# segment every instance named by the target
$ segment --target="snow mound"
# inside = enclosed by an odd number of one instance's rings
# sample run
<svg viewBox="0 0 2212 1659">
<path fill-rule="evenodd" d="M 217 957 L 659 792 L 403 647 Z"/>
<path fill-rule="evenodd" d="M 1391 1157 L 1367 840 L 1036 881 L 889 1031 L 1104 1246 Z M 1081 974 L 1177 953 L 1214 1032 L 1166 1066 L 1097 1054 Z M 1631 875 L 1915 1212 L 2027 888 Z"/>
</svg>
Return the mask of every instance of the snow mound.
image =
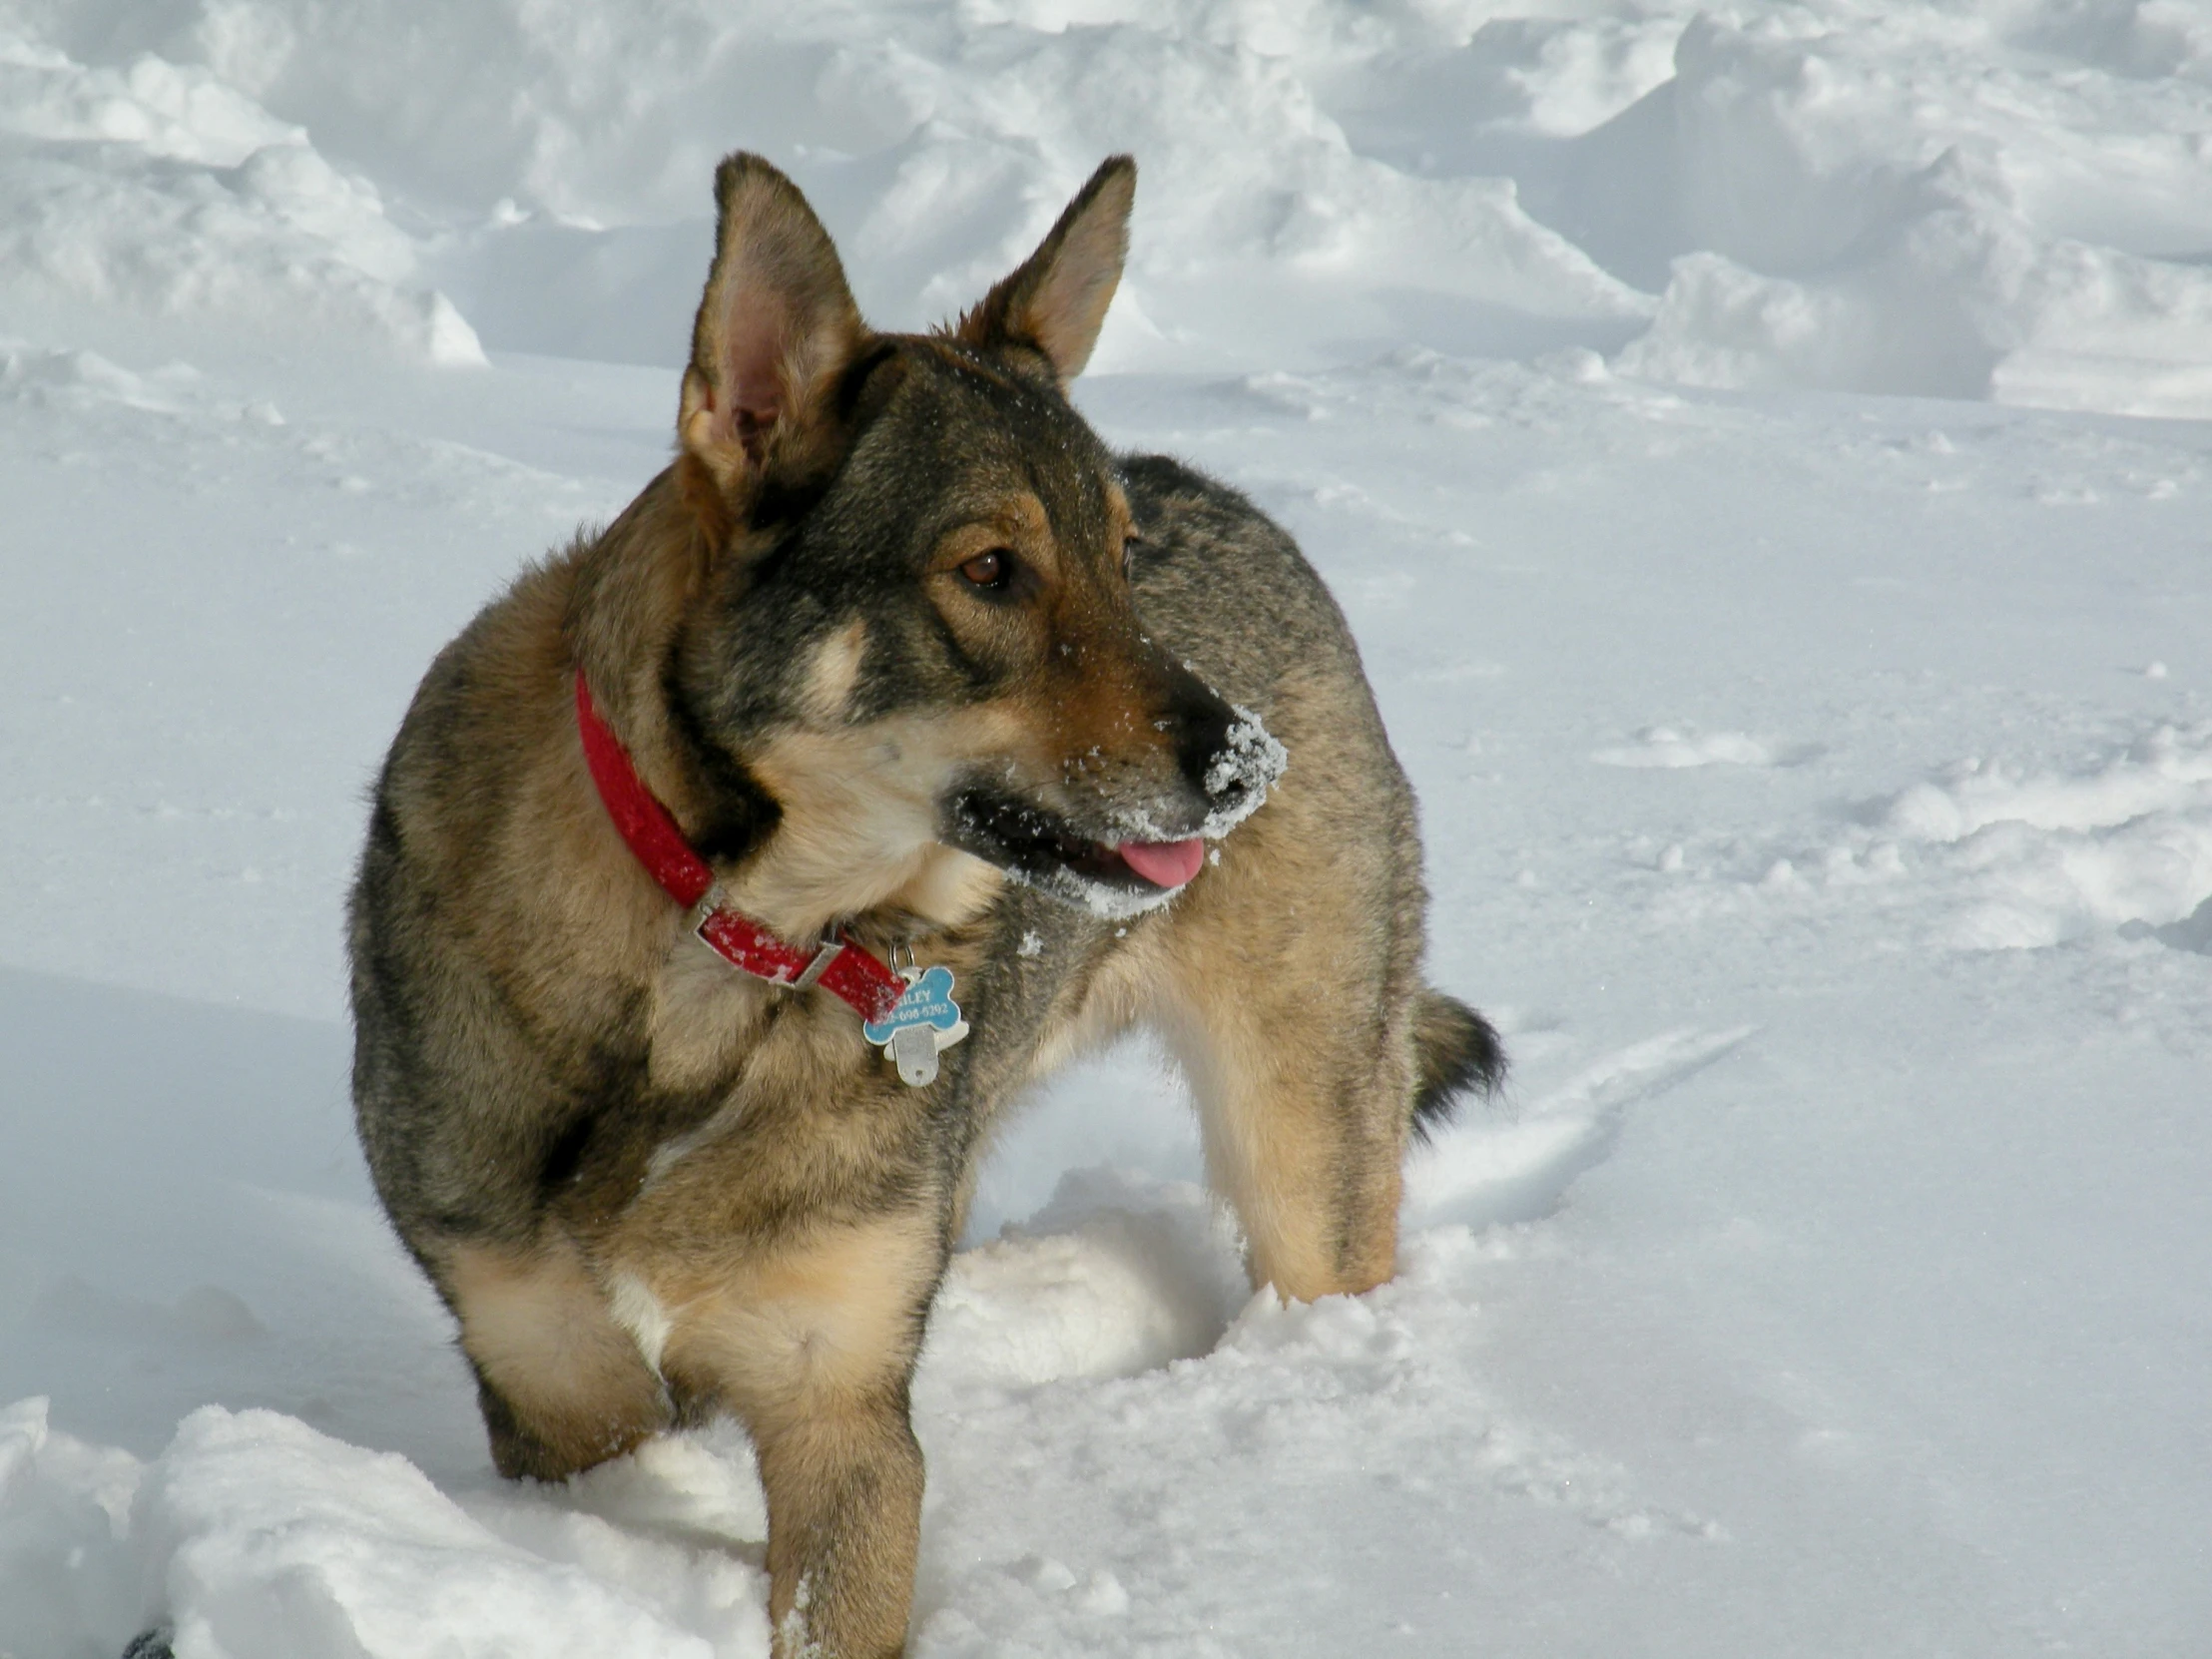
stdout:
<svg viewBox="0 0 2212 1659">
<path fill-rule="evenodd" d="M 1598 764 L 1631 769 L 1679 769 L 1723 764 L 1752 767 L 1773 765 L 1777 756 L 1770 745 L 1744 734 L 1731 732 L 1688 733 L 1672 727 L 1654 726 L 1637 733 L 1634 744 L 1604 748 L 1595 752 L 1591 758 Z"/>
<path fill-rule="evenodd" d="M 525 1631 L 531 1652 L 549 1655 L 667 1655 L 709 1659 L 718 1646 L 645 1605 L 634 1586 L 617 1589 L 566 1563 L 548 1561 L 495 1537 L 401 1457 L 350 1447 L 279 1413 L 206 1408 L 187 1417 L 139 1496 L 134 1524 L 144 1534 L 148 1570 L 164 1584 L 179 1648 L 245 1659 L 295 1659 L 305 1651 L 399 1657 L 441 1650 L 485 1654 L 516 1651 Z"/>
<path fill-rule="evenodd" d="M 475 332 L 441 293 L 416 282 L 417 247 L 388 221 L 375 186 L 332 167 L 297 127 L 279 121 L 207 68 L 138 53 L 125 67 L 84 65 L 51 47 L 0 27 L 0 293 L 14 311 L 76 317 L 106 311 L 214 325 L 238 337 L 371 342 L 437 364 L 482 361 Z"/>
<path fill-rule="evenodd" d="M 410 1659 L 421 1654 L 678 1655 L 690 1659 L 751 1659 L 768 1651 L 764 1580 L 758 1569 L 726 1553 L 626 1535 L 598 1517 L 502 1494 L 484 1504 L 496 1524 L 481 1523 L 401 1456 L 351 1447 L 279 1412 L 206 1407 L 185 1418 L 162 1457 L 147 1465 L 120 1451 L 91 1447 L 47 1426 L 45 1400 L 31 1399 L 0 1412 L 0 1565 L 15 1591 L 0 1604 L 0 1640 L 15 1652 L 112 1654 L 157 1613 L 173 1630 L 177 1652 L 248 1659 Z M 515 1507 L 544 1513 L 537 1549 L 505 1538 Z M 26 1594 L 35 1563 L 55 1594 Z"/>
<path fill-rule="evenodd" d="M 1691 20 L 1676 45 L 1674 77 L 1583 145 L 1612 175 L 1601 188 L 1639 217 L 1651 243 L 1636 248 L 1619 218 L 1603 233 L 1634 266 L 1662 247 L 1674 253 L 1656 320 L 1618 359 L 1623 371 L 1699 385 L 1903 392 L 2169 416 L 2212 414 L 2212 272 L 2144 252 L 2196 253 L 2212 235 L 2212 144 L 2201 97 L 2176 86 L 2170 107 L 2189 116 L 2163 132 L 2112 97 L 2113 64 L 2038 72 L 2012 51 L 1997 17 L 1901 10 L 1879 25 L 1825 29 L 1800 13 L 1740 29 L 1706 16 Z M 2124 11 L 2120 65 L 2165 54 L 2169 73 L 2204 71 L 2205 26 Z M 2047 51 L 2066 40 L 2053 7 L 2022 32 Z M 1629 198 L 1625 169 L 1641 173 L 1649 193 Z"/>
<path fill-rule="evenodd" d="M 141 1596 L 135 1562 L 123 1544 L 143 1466 L 125 1450 L 88 1444 L 48 1427 L 48 1400 L 34 1397 L 0 1408 L 0 1652 L 27 1654 L 117 1653 L 136 1631 Z"/>
<path fill-rule="evenodd" d="M 1889 804 L 1883 827 L 1960 890 L 1963 901 L 1945 927 L 1947 941 L 1962 948 L 2036 948 L 2112 930 L 2184 943 L 2192 922 L 2212 900 L 2212 728 L 2160 726 L 2120 753 L 2073 774 L 2016 776 L 1997 764 L 1963 762 L 1945 782 L 1914 786 Z"/>
<path fill-rule="evenodd" d="M 767 1653 L 766 1582 L 759 1560 L 767 1517 L 744 1432 L 728 1423 L 664 1439 L 556 1488 L 469 1482 L 441 1491 L 407 1457 L 355 1447 L 276 1410 L 206 1407 L 187 1416 L 162 1454 L 148 1463 L 51 1429 L 44 1399 L 28 1399 L 0 1411 L 0 1653 L 112 1653 L 157 1617 L 174 1627 L 177 1651 L 246 1659 L 413 1659 L 417 1655 L 675 1655 L 743 1659 Z M 1043 1212 L 954 1260 L 917 1382 L 922 1418 L 1055 1382 L 1092 1385 L 1212 1352 L 1250 1301 L 1231 1228 L 1199 1187 L 1092 1169 L 1069 1174 Z M 206 1288 L 180 1298 L 178 1317 L 231 1336 L 245 1307 Z M 99 1293 L 83 1286 L 66 1296 L 74 1320 L 103 1318 Z M 1083 1589 L 1088 1605 L 1112 1611 L 1117 1591 L 1101 1579 Z"/>
<path fill-rule="evenodd" d="M 163 413 L 175 412 L 180 405 L 151 378 L 134 373 L 94 351 L 36 346 L 25 342 L 0 339 L 0 400 L 31 407 L 88 409 L 107 404 Z"/>
<path fill-rule="evenodd" d="M 1783 911 L 1801 913 L 1839 905 L 1897 916 L 1938 946 L 1960 950 L 2030 950 L 2097 940 L 2128 943 L 2148 940 L 2212 954 L 2212 724 L 2162 724 L 2070 771 L 2032 770 L 1994 759 L 1963 759 L 1930 780 L 1869 802 L 1852 816 L 1858 821 L 1827 841 L 1757 842 L 1737 850 L 1730 889 Z M 1673 846 L 1657 867 L 1670 874 L 1705 875 L 1669 902 L 1684 916 L 1732 899 L 1714 897 L 1698 856 Z"/>
<path fill-rule="evenodd" d="M 1000 1485 L 1035 1458 L 1115 1470 L 1161 1504 L 1236 1502 L 1256 1477 L 1293 1499 L 1357 1469 L 1401 1466 L 1420 1444 L 1454 1488 L 1474 1484 L 1626 1537 L 1718 1535 L 1709 1521 L 1641 1501 L 1617 1466 L 1510 1414 L 1468 1387 L 1439 1339 L 1472 1311 L 1471 1275 L 1513 1252 L 1454 1225 L 1406 1235 L 1401 1280 L 1370 1296 L 1292 1307 L 1246 1289 L 1232 1230 L 1199 1188 L 1100 1169 L 1072 1173 L 1039 1215 L 955 1260 L 916 1383 L 916 1420 L 933 1462 L 927 1547 L 951 1524 L 983 1528 L 980 1553 L 924 1557 L 920 1612 L 922 1652 L 1063 1651 L 1075 1632 L 1154 1643 L 1173 1637 L 1182 1614 L 1146 1595 L 1160 1573 L 1151 1526 L 1102 1489 L 1119 1518 L 1091 1517 L 1085 1549 L 1004 1548 Z M 407 1457 L 351 1445 L 280 1411 L 208 1406 L 191 1413 L 151 1461 L 87 1444 L 50 1426 L 43 1398 L 0 1410 L 0 1646 L 6 1651 L 113 1656 L 139 1628 L 169 1627 L 177 1652 L 235 1659 L 496 1659 L 509 1655 L 667 1655 L 753 1659 L 768 1652 L 761 1492 L 746 1436 L 730 1423 L 667 1437 L 560 1486 L 507 1485 L 483 1476 L 436 1486 Z M 1545 1102 L 1546 1117 L 1607 1120 L 1722 1054 L 1742 1035 L 1678 1032 L 1595 1064 Z M 1282 1524 L 1325 1537 L 1335 1521 L 1295 1503 Z M 1192 1481 L 1193 1424 L 1219 1479 Z M 1456 1432 L 1436 1443 L 1431 1414 L 1441 1408 Z"/>
<path fill-rule="evenodd" d="M 1126 1377 L 1211 1351 L 1249 1296 L 1231 1229 L 1204 1191 L 1189 1183 L 1159 1183 L 1107 1170 L 1082 1170 L 1064 1175 L 1051 1203 L 1027 1223 L 1006 1225 L 1000 1239 L 956 1257 L 934 1309 L 919 1387 L 943 1389 L 979 1385 L 1028 1386 L 1059 1380 Z"/>
</svg>

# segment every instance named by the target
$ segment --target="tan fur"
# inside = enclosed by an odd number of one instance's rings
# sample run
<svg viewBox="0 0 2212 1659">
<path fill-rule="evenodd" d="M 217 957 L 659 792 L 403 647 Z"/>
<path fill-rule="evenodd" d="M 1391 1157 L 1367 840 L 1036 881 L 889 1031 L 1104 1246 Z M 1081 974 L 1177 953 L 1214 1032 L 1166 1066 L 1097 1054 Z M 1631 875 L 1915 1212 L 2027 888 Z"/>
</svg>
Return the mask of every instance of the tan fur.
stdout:
<svg viewBox="0 0 2212 1659">
<path fill-rule="evenodd" d="M 742 1056 L 760 1040 L 760 1026 L 780 993 L 763 981 L 731 972 L 728 963 L 697 938 L 677 938 L 653 981 L 649 1073 L 655 1085 L 673 1090 L 703 1087 L 728 1074 Z"/>
<path fill-rule="evenodd" d="M 841 723 L 859 675 L 866 648 L 866 630 L 864 622 L 856 620 L 819 647 L 809 671 L 802 700 L 803 711 L 815 724 L 826 727 Z"/>
<path fill-rule="evenodd" d="M 591 1464 L 621 1453 L 668 1424 L 670 1412 L 659 1382 L 644 1364 L 632 1335 L 613 1322 L 602 1290 L 589 1276 L 573 1243 L 556 1237 L 530 1256 L 456 1243 L 445 1256 L 444 1283 L 462 1326 L 462 1346 L 481 1376 L 529 1423 L 529 1435 L 494 1443 L 502 1474 L 542 1474 Z"/>
<path fill-rule="evenodd" d="M 710 1394 L 745 1422 L 755 1441 L 770 1505 L 771 1626 L 782 1630 L 804 1597 L 805 1650 L 869 1655 L 901 1652 L 913 1572 L 922 1488 L 922 1463 L 904 1412 L 904 1382 L 918 1348 L 922 1314 L 938 1274 L 933 1217 L 914 1216 L 827 1230 L 765 1262 L 736 1264 L 669 1285 L 672 1328 L 664 1364 L 696 1392 Z M 835 1549 L 867 1561 L 866 1574 L 811 1572 L 833 1538 Z"/>
<path fill-rule="evenodd" d="M 1007 709 L 987 705 L 959 716 L 889 721 L 835 731 L 797 731 L 776 736 L 754 758 L 753 772 L 783 806 L 787 825 L 769 850 L 729 886 L 730 900 L 791 938 L 816 937 L 828 921 L 885 907 L 901 909 L 939 926 L 951 926 L 979 912 L 997 892 L 1001 877 L 986 864 L 937 842 L 933 793 L 948 768 L 964 759 L 990 756 L 1029 739 Z"/>
<path fill-rule="evenodd" d="M 663 1367 L 726 1402 L 757 1431 L 787 1431 L 803 1417 L 875 1395 L 902 1377 L 920 1329 L 918 1316 L 934 1284 L 937 1241 L 934 1215 L 905 1215 L 814 1230 L 765 1259 L 726 1252 L 720 1259 L 672 1266 L 659 1249 L 656 1226 L 640 1224 L 640 1245 L 623 1229 L 612 1246 L 618 1260 L 638 1249 L 633 1271 L 652 1291 L 672 1322 Z"/>
</svg>

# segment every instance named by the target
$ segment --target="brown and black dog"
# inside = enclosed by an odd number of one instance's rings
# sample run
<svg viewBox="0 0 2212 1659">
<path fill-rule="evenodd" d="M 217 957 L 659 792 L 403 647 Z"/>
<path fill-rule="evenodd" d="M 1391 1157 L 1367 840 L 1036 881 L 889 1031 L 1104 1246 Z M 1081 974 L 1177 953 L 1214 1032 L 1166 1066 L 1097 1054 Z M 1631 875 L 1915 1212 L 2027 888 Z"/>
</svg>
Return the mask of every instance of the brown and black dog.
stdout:
<svg viewBox="0 0 2212 1659">
<path fill-rule="evenodd" d="M 557 1480 L 708 1411 L 734 1414 L 759 1449 L 778 1656 L 897 1654 L 908 1618 L 923 1473 L 907 1399 L 925 1322 L 994 1121 L 1042 1072 L 1137 1021 L 1157 1028 L 1190 1077 L 1212 1182 L 1241 1218 L 1253 1281 L 1297 1299 L 1364 1291 L 1390 1277 L 1407 1138 L 1502 1066 L 1491 1027 L 1420 980 L 1424 903 L 1413 806 L 1339 610 L 1291 540 L 1241 496 L 1165 458 L 1113 454 L 1066 400 L 1121 276 L 1135 166 L 1107 161 L 1029 260 L 946 332 L 882 335 L 862 323 L 828 236 L 795 186 L 756 156 L 718 170 L 719 240 L 682 385 L 678 455 L 611 526 L 528 571 L 436 659 L 383 769 L 350 914 L 357 1124 L 377 1188 L 397 1230 L 457 1318 L 500 1471 Z M 830 929 L 879 980 L 884 959 L 949 968 L 968 1037 L 901 1081 L 845 994 L 777 968 L 741 972 L 697 931 L 705 907 L 805 961 Z M 715 886 L 689 913 L 616 821 L 643 812 L 620 789 L 657 802 Z M 629 783 L 609 786 L 582 737 L 597 722 Z"/>
</svg>

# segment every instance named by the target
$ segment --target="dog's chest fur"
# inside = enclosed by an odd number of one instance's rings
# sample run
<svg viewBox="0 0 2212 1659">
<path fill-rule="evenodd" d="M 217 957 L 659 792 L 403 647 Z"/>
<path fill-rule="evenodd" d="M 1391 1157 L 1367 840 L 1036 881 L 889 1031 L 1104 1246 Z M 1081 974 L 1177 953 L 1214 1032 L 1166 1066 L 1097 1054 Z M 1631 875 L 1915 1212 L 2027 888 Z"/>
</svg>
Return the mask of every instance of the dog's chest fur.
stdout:
<svg viewBox="0 0 2212 1659">
<path fill-rule="evenodd" d="M 549 1155 L 543 1190 L 548 1209 L 581 1238 L 702 1251 L 726 1248 L 734 1237 L 755 1245 L 795 1218 L 855 1217 L 957 1195 L 995 1118 L 1028 1083 L 1130 1016 L 1150 946 L 1146 919 L 1109 924 L 1015 891 L 969 925 L 928 933 L 912 943 L 919 965 L 948 967 L 970 1035 L 942 1054 L 936 1082 L 910 1089 L 858 1030 L 859 1016 L 832 997 L 796 995 L 740 974 L 680 927 L 635 1009 L 634 1024 L 599 1051 L 638 1055 L 631 1065 L 608 1065 L 579 1092 L 593 1097 Z"/>
</svg>

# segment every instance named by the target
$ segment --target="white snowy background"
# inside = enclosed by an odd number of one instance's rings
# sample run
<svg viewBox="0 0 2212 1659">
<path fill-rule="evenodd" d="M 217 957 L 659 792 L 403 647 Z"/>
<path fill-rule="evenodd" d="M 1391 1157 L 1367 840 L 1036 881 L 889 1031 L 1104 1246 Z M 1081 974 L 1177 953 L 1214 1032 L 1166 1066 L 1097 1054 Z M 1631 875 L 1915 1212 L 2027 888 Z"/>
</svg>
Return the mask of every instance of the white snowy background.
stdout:
<svg viewBox="0 0 2212 1659">
<path fill-rule="evenodd" d="M 1294 529 L 1342 598 L 1424 811 L 1436 981 L 1495 1013 L 1517 1060 L 1512 1087 L 1415 1160 L 1399 1281 L 1362 1300 L 1288 1309 L 1246 1295 L 1174 1080 L 1134 1047 L 1064 1078 L 999 1151 L 934 1323 L 916 1399 L 928 1477 L 915 1655 L 2200 1656 L 2212 1652 L 2212 16 L 2207 0 L 1811 0 L 1786 4 L 1468 0 L 0 0 L 0 1655 L 107 1659 L 156 1618 L 176 1621 L 180 1659 L 764 1655 L 761 1500 L 740 1435 L 682 1437 L 552 1491 L 495 1480 L 445 1321 L 374 1213 L 348 1129 L 339 913 L 371 773 L 428 656 L 527 558 L 627 500 L 667 455 L 717 156 L 759 147 L 810 191 L 879 324 L 925 326 L 1014 263 L 1104 153 L 1140 157 L 1134 260 L 1080 402 L 1113 441 L 1172 450 L 1241 485 Z"/>
</svg>

